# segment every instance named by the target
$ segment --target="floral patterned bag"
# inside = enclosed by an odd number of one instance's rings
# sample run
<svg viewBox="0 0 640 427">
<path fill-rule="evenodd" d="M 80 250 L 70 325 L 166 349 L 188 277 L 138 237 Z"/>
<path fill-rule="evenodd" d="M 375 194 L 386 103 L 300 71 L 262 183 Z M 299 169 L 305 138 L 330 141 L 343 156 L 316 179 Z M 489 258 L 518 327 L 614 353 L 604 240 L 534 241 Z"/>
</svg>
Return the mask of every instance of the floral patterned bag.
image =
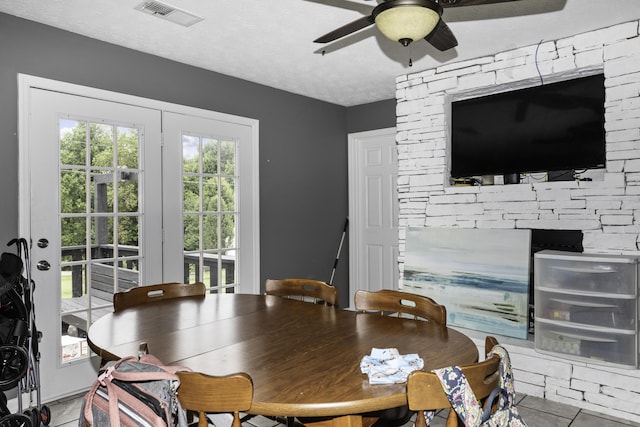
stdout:
<svg viewBox="0 0 640 427">
<path fill-rule="evenodd" d="M 464 422 L 466 427 L 526 427 L 526 423 L 519 414 L 515 405 L 515 394 L 509 354 L 502 346 L 496 345 L 487 357 L 497 354 L 501 357 L 499 387 L 491 393 L 488 399 L 487 409 L 483 410 L 482 406 L 471 389 L 460 367 L 456 366 L 447 367 L 433 371 L 440 380 L 442 387 L 458 417 Z M 491 415 L 491 402 L 498 398 L 497 410 Z"/>
</svg>

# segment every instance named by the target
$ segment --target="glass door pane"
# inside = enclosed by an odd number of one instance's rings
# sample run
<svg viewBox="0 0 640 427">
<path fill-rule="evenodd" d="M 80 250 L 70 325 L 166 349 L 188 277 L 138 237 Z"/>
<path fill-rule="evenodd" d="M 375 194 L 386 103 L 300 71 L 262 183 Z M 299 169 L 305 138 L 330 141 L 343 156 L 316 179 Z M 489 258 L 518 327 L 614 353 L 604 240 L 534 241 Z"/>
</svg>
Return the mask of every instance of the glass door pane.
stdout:
<svg viewBox="0 0 640 427">
<path fill-rule="evenodd" d="M 102 315 L 112 311 L 112 293 L 128 289 L 140 283 L 139 270 L 140 252 L 138 244 L 140 239 L 139 212 L 140 187 L 138 181 L 140 174 L 140 128 L 119 124 L 84 120 L 68 116 L 59 119 L 60 180 L 59 184 L 60 204 L 60 228 L 61 252 L 60 256 L 61 328 L 61 361 L 68 361 L 89 356 L 86 340 L 86 333 L 90 324 Z"/>
<path fill-rule="evenodd" d="M 204 282 L 211 292 L 235 292 L 237 286 L 236 271 L 238 267 L 236 238 L 238 222 L 237 193 L 237 159 L 238 141 L 233 139 L 199 135 L 192 133 L 182 133 L 182 190 L 184 261 L 184 283 Z"/>
</svg>

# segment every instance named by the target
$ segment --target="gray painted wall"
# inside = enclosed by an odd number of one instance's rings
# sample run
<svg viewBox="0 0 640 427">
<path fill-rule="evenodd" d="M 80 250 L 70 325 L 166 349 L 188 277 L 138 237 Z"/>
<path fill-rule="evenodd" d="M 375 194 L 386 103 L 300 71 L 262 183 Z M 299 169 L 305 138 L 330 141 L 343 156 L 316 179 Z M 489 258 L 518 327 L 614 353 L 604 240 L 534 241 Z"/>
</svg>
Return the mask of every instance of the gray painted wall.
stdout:
<svg viewBox="0 0 640 427">
<path fill-rule="evenodd" d="M 395 99 L 391 110 L 387 103 L 348 108 L 312 99 L 149 55 L 0 13 L 0 147 L 0 193 L 3 199 L 0 214 L 0 249 L 18 233 L 18 201 L 17 74 L 21 73 L 257 119 L 260 123 L 261 280 L 295 276 L 329 281 L 348 208 L 347 151 L 347 133 L 352 132 L 349 120 L 358 131 L 395 125 Z M 340 288 L 340 299 L 345 302 L 348 297 L 348 256 L 346 241 L 333 283 Z M 381 126 L 380 115 L 393 124 Z"/>
<path fill-rule="evenodd" d="M 397 103 L 396 99 L 390 99 L 347 108 L 347 132 L 352 133 L 366 131 L 376 129 L 382 129 L 396 126 L 396 107 Z"/>
</svg>

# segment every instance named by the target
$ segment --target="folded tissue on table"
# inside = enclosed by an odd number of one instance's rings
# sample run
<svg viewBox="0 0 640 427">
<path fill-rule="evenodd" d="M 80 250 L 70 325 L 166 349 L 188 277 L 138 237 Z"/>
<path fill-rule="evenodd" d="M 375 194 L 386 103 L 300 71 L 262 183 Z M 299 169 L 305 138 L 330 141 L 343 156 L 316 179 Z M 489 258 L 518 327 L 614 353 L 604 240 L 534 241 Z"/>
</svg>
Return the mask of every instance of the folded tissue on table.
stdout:
<svg viewBox="0 0 640 427">
<path fill-rule="evenodd" d="M 368 375 L 370 384 L 384 384 L 403 383 L 407 381 L 407 377 L 412 371 L 423 369 L 424 363 L 418 354 L 414 354 L 400 355 L 396 348 L 388 348 L 384 349 L 372 348 L 371 354 L 363 357 L 360 364 L 361 372 Z"/>
</svg>

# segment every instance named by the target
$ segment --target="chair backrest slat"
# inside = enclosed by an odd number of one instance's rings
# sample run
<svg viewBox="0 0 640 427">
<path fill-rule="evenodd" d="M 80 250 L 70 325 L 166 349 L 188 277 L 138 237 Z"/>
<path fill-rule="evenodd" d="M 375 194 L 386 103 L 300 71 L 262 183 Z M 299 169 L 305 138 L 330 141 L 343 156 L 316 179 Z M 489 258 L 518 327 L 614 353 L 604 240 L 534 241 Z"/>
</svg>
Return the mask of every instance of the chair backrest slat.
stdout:
<svg viewBox="0 0 640 427">
<path fill-rule="evenodd" d="M 355 309 L 359 311 L 374 311 L 383 314 L 393 314 L 400 316 L 403 314 L 413 316 L 414 319 L 420 319 L 434 322 L 446 327 L 446 308 L 427 296 L 394 290 L 382 290 L 373 292 L 360 290 L 354 296 Z"/>
<path fill-rule="evenodd" d="M 199 282 L 191 284 L 185 284 L 176 282 L 140 286 L 123 292 L 118 292 L 113 295 L 114 312 L 118 312 L 126 308 L 142 304 L 169 299 L 191 296 L 204 296 L 206 292 L 205 284 Z"/>
<path fill-rule="evenodd" d="M 243 372 L 222 376 L 212 376 L 197 372 L 179 371 L 178 375 L 180 379 L 180 385 L 177 392 L 178 398 L 184 410 L 199 412 L 199 427 L 207 426 L 206 413 L 233 413 L 232 427 L 241 427 L 239 413 L 250 410 L 253 397 L 253 385 L 251 377 Z"/>
<path fill-rule="evenodd" d="M 286 279 L 267 279 L 265 283 L 265 294 L 289 298 L 304 300 L 310 299 L 313 303 L 322 303 L 326 305 L 337 306 L 338 300 L 337 288 L 322 281 L 309 279 L 295 278 L 288 278 Z"/>
</svg>

